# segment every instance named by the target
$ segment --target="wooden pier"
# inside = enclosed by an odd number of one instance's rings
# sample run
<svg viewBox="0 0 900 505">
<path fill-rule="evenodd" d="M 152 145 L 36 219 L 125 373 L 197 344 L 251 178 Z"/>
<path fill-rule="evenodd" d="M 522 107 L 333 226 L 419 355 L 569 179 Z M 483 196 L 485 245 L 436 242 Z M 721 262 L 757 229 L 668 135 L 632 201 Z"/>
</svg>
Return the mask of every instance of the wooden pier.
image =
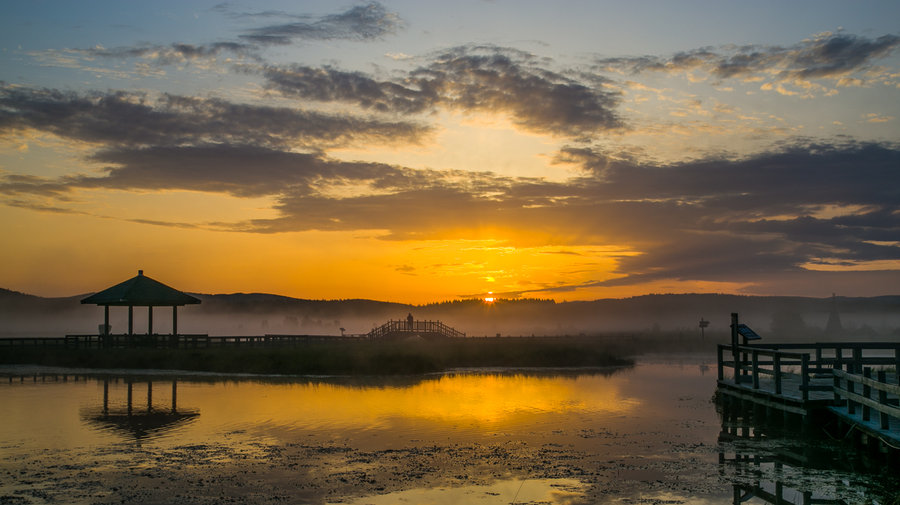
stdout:
<svg viewBox="0 0 900 505">
<path fill-rule="evenodd" d="M 718 345 L 717 353 L 718 373 L 718 395 L 721 401 L 747 412 L 756 422 L 776 421 L 784 425 L 799 421 L 799 427 L 806 433 L 812 428 L 834 425 L 859 446 L 876 452 L 889 454 L 893 465 L 897 465 L 897 455 L 900 450 L 900 379 L 897 372 L 900 368 L 900 343 L 880 342 L 830 342 L 824 343 Z"/>
<path fill-rule="evenodd" d="M 0 338 L 0 348 L 23 348 L 36 347 L 78 349 L 121 348 L 199 348 L 233 346 L 292 346 L 321 342 L 352 342 L 365 340 L 365 336 L 309 335 L 270 334 L 254 336 L 210 336 L 206 334 L 180 334 L 176 335 L 166 334 L 111 334 L 107 335 L 87 334 L 79 334 L 60 337 L 18 337 Z"/>
</svg>

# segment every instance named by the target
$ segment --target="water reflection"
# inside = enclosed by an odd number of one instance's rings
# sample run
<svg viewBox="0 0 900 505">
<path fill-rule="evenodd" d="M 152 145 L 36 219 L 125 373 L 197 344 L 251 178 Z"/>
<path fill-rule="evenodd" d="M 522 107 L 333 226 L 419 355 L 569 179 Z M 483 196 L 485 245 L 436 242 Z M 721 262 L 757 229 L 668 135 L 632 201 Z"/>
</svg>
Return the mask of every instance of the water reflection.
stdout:
<svg viewBox="0 0 900 505">
<path fill-rule="evenodd" d="M 113 404 L 111 409 L 109 392 L 110 378 L 103 378 L 103 405 L 90 405 L 82 407 L 80 416 L 83 421 L 102 430 L 120 433 L 139 442 L 149 438 L 162 435 L 194 420 L 200 415 L 198 410 L 189 408 L 177 408 L 177 379 L 171 379 L 171 405 L 162 408 L 154 405 L 153 398 L 154 381 L 146 380 L 146 401 L 139 404 L 137 409 L 134 405 L 134 390 L 135 382 L 130 378 L 126 379 L 127 389 L 127 398 L 124 405 Z"/>
<path fill-rule="evenodd" d="M 715 377 L 702 358 L 672 362 L 661 359 L 616 372 L 539 373 L 528 371 L 470 371 L 415 377 L 324 378 L 164 376 L 92 376 L 62 380 L 36 378 L 0 380 L 0 403 L 4 408 L 4 422 L 0 424 L 0 473 L 12 480 L 0 484 L 3 496 L 39 490 L 59 503 L 212 503 L 226 496 L 247 503 L 486 503 L 689 503 L 693 505 L 728 503 L 834 503 L 886 503 L 888 478 L 820 461 L 847 459 L 828 440 L 811 441 L 752 424 L 752 416 L 717 412 L 710 400 L 715 390 Z"/>
<path fill-rule="evenodd" d="M 737 404 L 724 403 L 719 405 L 722 422 L 722 430 L 719 436 L 719 454 L 720 474 L 732 484 L 733 504 L 751 503 L 781 505 L 842 504 L 895 504 L 900 492 L 900 485 L 887 455 L 862 453 L 825 433 L 806 433 L 802 426 L 786 421 L 783 416 L 766 416 L 757 409 L 746 409 Z"/>
<path fill-rule="evenodd" d="M 399 434 L 414 432 L 421 436 L 445 436 L 448 431 L 466 431 L 484 434 L 554 421 L 560 416 L 591 412 L 606 415 L 625 415 L 639 405 L 640 400 L 622 394 L 619 380 L 606 374 L 464 373 L 460 372 L 402 380 L 346 379 L 261 382 L 241 381 L 228 382 L 219 387 L 203 387 L 208 395 L 194 397 L 205 414 L 228 425 L 229 431 L 250 430 L 291 438 L 290 432 L 342 435 L 363 432 L 393 432 Z"/>
<path fill-rule="evenodd" d="M 435 505 L 472 504 L 533 504 L 564 505 L 581 502 L 586 485 L 575 479 L 510 479 L 485 485 L 467 485 L 455 487 L 420 488 L 364 497 L 355 500 L 338 502 L 353 505 L 392 505 L 400 503 L 410 503 Z"/>
</svg>

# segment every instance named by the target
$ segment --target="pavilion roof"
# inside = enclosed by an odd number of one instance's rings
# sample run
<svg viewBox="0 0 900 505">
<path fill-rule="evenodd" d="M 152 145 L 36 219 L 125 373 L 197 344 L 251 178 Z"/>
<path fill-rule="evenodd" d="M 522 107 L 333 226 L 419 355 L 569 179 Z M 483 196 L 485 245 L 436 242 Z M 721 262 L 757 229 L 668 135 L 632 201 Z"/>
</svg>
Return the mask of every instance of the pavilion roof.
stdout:
<svg viewBox="0 0 900 505">
<path fill-rule="evenodd" d="M 89 304 L 119 306 L 180 306 L 188 304 L 200 304 L 201 300 L 182 292 L 144 275 L 142 270 L 139 270 L 138 275 L 134 277 L 81 300 L 81 304 Z"/>
</svg>

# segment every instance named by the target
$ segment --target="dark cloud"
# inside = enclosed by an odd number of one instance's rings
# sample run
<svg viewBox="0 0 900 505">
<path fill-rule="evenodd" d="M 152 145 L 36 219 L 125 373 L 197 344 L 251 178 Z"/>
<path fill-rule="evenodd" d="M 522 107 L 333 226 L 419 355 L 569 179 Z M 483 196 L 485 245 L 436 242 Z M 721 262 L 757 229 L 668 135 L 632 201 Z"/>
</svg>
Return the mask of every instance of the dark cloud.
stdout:
<svg viewBox="0 0 900 505">
<path fill-rule="evenodd" d="M 378 2 L 372 2 L 354 7 L 342 13 L 316 17 L 312 16 L 293 15 L 282 11 L 268 11 L 253 13 L 232 11 L 230 5 L 225 3 L 215 6 L 212 10 L 237 19 L 281 18 L 299 20 L 293 22 L 269 25 L 254 28 L 234 40 L 198 44 L 178 43 L 167 45 L 154 44 L 127 46 L 106 49 L 102 47 L 68 50 L 88 57 L 115 58 L 142 58 L 151 60 L 160 65 L 178 64 L 203 59 L 214 59 L 223 54 L 235 55 L 262 61 L 261 50 L 270 45 L 286 45 L 305 40 L 327 40 L 342 39 L 356 41 L 370 41 L 395 33 L 404 26 L 399 16 L 389 11 Z"/>
<path fill-rule="evenodd" d="M 109 164 L 108 175 L 101 177 L 84 177 L 70 181 L 70 186 L 145 190 L 180 189 L 229 194 L 244 197 L 252 197 L 287 193 L 309 195 L 315 192 L 315 183 L 326 181 L 331 185 L 346 182 L 372 181 L 396 174 L 401 170 L 384 164 L 343 162 L 328 159 L 320 155 L 287 152 L 252 146 L 209 145 L 209 146 L 154 148 L 134 150 L 128 149 L 101 152 L 92 157 L 96 161 Z"/>
<path fill-rule="evenodd" d="M 634 73 L 650 71 L 679 72 L 701 68 L 720 78 L 761 76 L 768 78 L 771 72 L 776 72 L 778 80 L 825 78 L 838 78 L 864 69 L 877 59 L 888 56 L 900 46 L 900 35 L 886 35 L 873 39 L 847 34 L 839 33 L 820 36 L 789 47 L 754 45 L 718 48 L 704 48 L 676 54 L 668 58 L 649 56 L 630 58 L 608 58 L 597 61 L 602 68 L 614 68 Z"/>
<path fill-rule="evenodd" d="M 315 197 L 319 186 L 366 182 L 376 184 L 383 180 L 399 181 L 406 170 L 378 163 L 343 162 L 326 158 L 318 154 L 294 153 L 254 146 L 206 145 L 141 148 L 122 148 L 105 150 L 91 156 L 92 161 L 105 165 L 105 174 L 98 176 L 79 175 L 53 179 L 34 177 L 8 176 L 0 182 L 0 193 L 54 196 L 67 193 L 74 189 L 96 188 L 144 191 L 153 190 L 188 190 L 215 193 L 223 193 L 241 197 L 254 197 L 289 193 L 297 197 Z"/>
<path fill-rule="evenodd" d="M 427 127 L 407 122 L 392 122 L 325 114 L 286 108 L 238 104 L 218 99 L 205 99 L 166 95 L 154 101 L 143 95 L 120 92 L 85 94 L 68 93 L 54 90 L 7 87 L 0 89 L 0 135 L 18 130 L 34 129 L 71 139 L 107 145 L 160 146 L 220 143 L 269 146 L 304 145 L 318 149 L 360 141 L 399 142 L 415 142 L 428 131 Z"/>
<path fill-rule="evenodd" d="M 213 59 L 224 53 L 250 57 L 259 59 L 255 45 L 237 42 L 217 42 L 219 43 L 199 44 L 175 43 L 168 45 L 150 45 L 109 48 L 98 47 L 87 49 L 70 50 L 90 57 L 115 58 L 123 59 L 130 58 L 139 58 L 152 59 L 156 63 L 162 65 L 178 64 L 203 59 Z"/>
<path fill-rule="evenodd" d="M 261 71 L 269 86 L 286 95 L 321 101 L 341 101 L 380 111 L 408 114 L 434 110 L 440 107 L 473 112 L 493 112 L 507 114 L 520 126 L 532 131 L 557 135 L 588 135 L 624 126 L 615 111 L 619 101 L 618 94 L 597 89 L 596 83 L 587 84 L 548 69 L 529 54 L 504 48 L 467 46 L 449 50 L 433 56 L 431 62 L 396 80 L 379 80 L 358 72 L 345 72 L 330 68 L 314 68 L 299 66 L 285 68 L 265 67 Z"/>
<path fill-rule="evenodd" d="M 342 13 L 324 16 L 319 18 L 261 27 L 249 31 L 242 39 L 263 45 L 286 45 L 298 40 L 324 40 L 341 39 L 361 41 L 373 40 L 395 33 L 404 26 L 398 15 L 388 11 L 381 3 L 371 2 L 370 3 L 353 7 Z"/>
<path fill-rule="evenodd" d="M 288 96 L 324 102 L 340 102 L 349 103 L 386 113 L 418 113 L 432 108 L 437 100 L 433 94 L 429 95 L 418 89 L 414 89 L 394 82 L 377 80 L 360 72 L 347 72 L 328 67 L 316 68 L 296 65 L 291 67 L 266 66 L 261 71 L 269 88 Z"/>
<path fill-rule="evenodd" d="M 620 100 L 617 94 L 603 91 L 537 65 L 518 54 L 496 48 L 478 48 L 464 47 L 449 51 L 437 56 L 431 64 L 412 73 L 409 79 L 427 95 L 437 95 L 442 104 L 465 110 L 504 112 L 510 114 L 515 122 L 530 130 L 554 134 L 589 134 L 623 126 L 614 109 Z"/>
</svg>

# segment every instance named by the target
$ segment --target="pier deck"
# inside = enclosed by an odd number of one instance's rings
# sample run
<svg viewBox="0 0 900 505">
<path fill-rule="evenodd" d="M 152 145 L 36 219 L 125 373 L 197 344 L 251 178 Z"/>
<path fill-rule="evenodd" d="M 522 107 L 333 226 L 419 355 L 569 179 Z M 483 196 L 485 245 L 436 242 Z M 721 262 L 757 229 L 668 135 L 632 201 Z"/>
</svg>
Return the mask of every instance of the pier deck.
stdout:
<svg viewBox="0 0 900 505">
<path fill-rule="evenodd" d="M 718 345 L 718 393 L 724 397 L 750 408 L 765 409 L 770 414 L 779 410 L 784 416 L 798 415 L 806 427 L 837 421 L 849 434 L 855 432 L 864 435 L 864 442 L 878 441 L 884 450 L 900 450 L 900 378 L 897 373 L 900 368 L 900 343 L 876 342 L 832 342 L 805 344 L 750 344 L 738 346 Z M 733 373 L 726 375 L 725 368 L 731 368 Z"/>
</svg>

